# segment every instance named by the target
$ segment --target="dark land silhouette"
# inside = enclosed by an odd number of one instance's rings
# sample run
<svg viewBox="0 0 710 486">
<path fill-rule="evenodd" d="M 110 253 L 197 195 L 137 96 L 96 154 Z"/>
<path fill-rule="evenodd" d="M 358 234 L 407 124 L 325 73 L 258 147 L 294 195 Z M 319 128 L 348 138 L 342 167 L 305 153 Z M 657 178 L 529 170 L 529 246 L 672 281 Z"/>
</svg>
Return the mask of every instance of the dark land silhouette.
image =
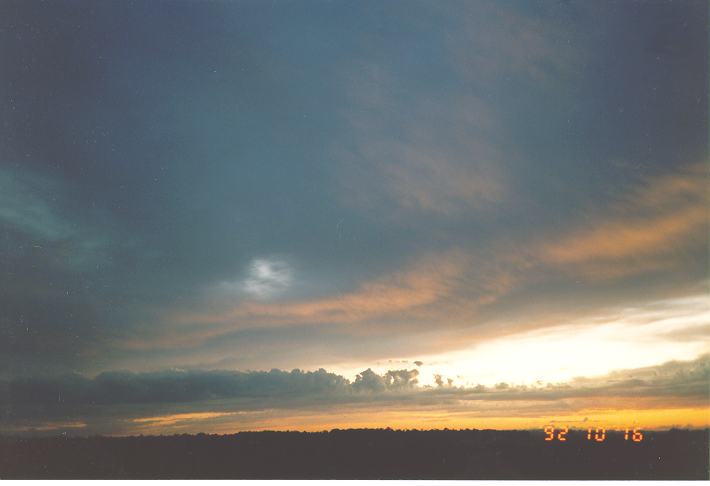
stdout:
<svg viewBox="0 0 710 486">
<path fill-rule="evenodd" d="M 68 437 L 0 438 L 0 478 L 134 478 L 333 479 L 709 479 L 708 430 L 673 430 L 661 432 L 646 432 L 641 442 L 625 441 L 623 432 L 608 432 L 604 442 L 588 441 L 586 431 L 570 431 L 565 442 L 546 442 L 542 431 L 459 430 L 401 431 L 385 429 L 353 429 L 314 433 L 296 432 L 246 432 L 230 435 L 194 435 L 72 438 Z"/>
</svg>

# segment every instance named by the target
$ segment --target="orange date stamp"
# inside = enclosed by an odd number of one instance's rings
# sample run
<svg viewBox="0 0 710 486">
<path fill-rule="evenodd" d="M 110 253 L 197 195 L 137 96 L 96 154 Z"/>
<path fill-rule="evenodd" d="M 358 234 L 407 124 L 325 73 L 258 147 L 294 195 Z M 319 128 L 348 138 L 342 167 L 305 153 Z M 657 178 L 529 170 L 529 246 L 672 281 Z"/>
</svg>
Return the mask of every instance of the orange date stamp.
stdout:
<svg viewBox="0 0 710 486">
<path fill-rule="evenodd" d="M 543 430 L 545 434 L 544 440 L 550 442 L 554 441 L 567 442 L 570 430 L 568 426 L 561 426 L 557 428 L 552 425 L 546 425 Z M 607 428 L 598 426 L 600 427 L 591 427 L 587 428 L 586 440 L 596 442 L 604 442 L 607 438 Z M 624 433 L 624 440 L 634 442 L 643 442 L 644 436 L 640 428 L 636 427 L 627 427 L 624 429 L 614 429 Z"/>
</svg>

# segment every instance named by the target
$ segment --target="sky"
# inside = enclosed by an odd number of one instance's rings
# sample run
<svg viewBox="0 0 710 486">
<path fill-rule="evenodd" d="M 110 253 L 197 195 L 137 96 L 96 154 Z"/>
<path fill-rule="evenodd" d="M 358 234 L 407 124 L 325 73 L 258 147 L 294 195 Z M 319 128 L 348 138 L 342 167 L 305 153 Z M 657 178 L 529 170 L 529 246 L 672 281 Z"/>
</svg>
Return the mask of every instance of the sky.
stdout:
<svg viewBox="0 0 710 486">
<path fill-rule="evenodd" d="M 277 429 L 306 430 L 357 427 L 537 428 L 549 423 L 700 427 L 710 425 L 710 311 L 708 263 L 708 8 L 706 2 L 536 1 L 230 1 L 6 0 L 0 3 L 0 433 L 125 435 Z"/>
</svg>

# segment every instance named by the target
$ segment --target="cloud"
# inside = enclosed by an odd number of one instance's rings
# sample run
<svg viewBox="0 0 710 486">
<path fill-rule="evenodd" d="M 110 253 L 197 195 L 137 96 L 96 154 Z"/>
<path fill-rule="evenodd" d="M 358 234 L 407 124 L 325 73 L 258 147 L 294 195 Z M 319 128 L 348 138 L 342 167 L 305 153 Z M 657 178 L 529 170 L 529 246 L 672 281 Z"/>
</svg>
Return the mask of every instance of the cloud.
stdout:
<svg viewBox="0 0 710 486">
<path fill-rule="evenodd" d="M 222 417 L 234 415 L 234 413 L 224 412 L 195 412 L 191 413 L 185 413 L 148 417 L 143 417 L 130 419 L 131 422 L 139 424 L 147 424 L 152 427 L 161 426 L 171 426 L 183 422 L 187 422 L 207 420 Z"/>
<path fill-rule="evenodd" d="M 706 184 L 708 172 L 706 164 L 697 164 L 684 167 L 677 171 L 646 178 L 619 199 L 608 214 L 594 218 L 584 227 L 575 230 L 542 247 L 538 256 L 543 262 L 569 268 L 573 272 L 592 277 L 611 278 L 675 267 L 687 248 L 707 244 L 708 221 L 710 217 L 708 194 Z"/>
<path fill-rule="evenodd" d="M 359 391 L 378 392 L 382 392 L 386 390 L 386 386 L 384 378 L 374 372 L 370 368 L 358 374 L 353 385 L 355 389 Z"/>
<path fill-rule="evenodd" d="M 0 226 L 7 234 L 7 242 L 11 239 L 18 242 L 19 247 L 27 246 L 40 250 L 56 264 L 61 263 L 64 269 L 75 271 L 84 271 L 92 269 L 98 264 L 106 264 L 108 260 L 106 229 L 101 227 L 94 221 L 87 223 L 74 214 L 67 216 L 67 207 L 70 206 L 69 188 L 61 182 L 30 171 L 0 168 Z M 5 255 L 19 257 L 16 250 L 10 250 Z M 100 220 L 95 213 L 90 215 Z"/>
<path fill-rule="evenodd" d="M 58 434 L 62 433 L 65 434 L 74 430 L 72 429 L 83 429 L 87 427 L 87 423 L 84 422 L 68 421 L 50 422 L 34 423 L 30 425 L 24 425 L 12 426 L 7 429 L 8 432 L 13 433 L 48 433 Z"/>
<path fill-rule="evenodd" d="M 710 384 L 710 355 L 704 355 L 696 360 L 683 362 L 673 361 L 658 366 L 616 371 L 600 377 L 577 378 L 569 382 L 523 386 L 502 382 L 492 388 L 453 386 L 452 381 L 435 388 L 418 386 L 418 370 L 391 370 L 381 375 L 368 368 L 351 381 L 322 369 L 315 371 L 290 371 L 272 370 L 268 372 L 204 371 L 168 371 L 156 373 L 104 373 L 92 379 L 76 376 L 18 379 L 1 382 L 0 407 L 0 430 L 54 430 L 62 424 L 90 424 L 82 429 L 92 430 L 94 420 L 113 424 L 114 429 L 132 423 L 163 431 L 181 423 L 217 419 L 226 423 L 233 417 L 248 424 L 249 414 L 275 409 L 282 415 L 288 410 L 318 410 L 323 416 L 375 406 L 385 414 L 405 406 L 416 405 L 420 411 L 457 414 L 463 412 L 486 415 L 493 410 L 484 403 L 496 403 L 495 408 L 512 417 L 534 414 L 553 414 L 559 411 L 561 402 L 567 410 L 593 410 L 597 408 L 633 409 L 638 407 L 652 409 L 706 407 Z"/>
<path fill-rule="evenodd" d="M 424 323 L 436 322 L 441 331 L 462 328 L 476 320 L 478 338 L 491 330 L 484 329 L 487 319 L 498 311 L 514 314 L 515 308 L 503 309 L 508 295 L 533 290 L 541 284 L 562 278 L 594 282 L 619 279 L 656 272 L 668 272 L 687 267 L 689 255 L 707 241 L 708 200 L 704 185 L 708 169 L 702 164 L 693 164 L 641 179 L 621 196 L 588 218 L 586 224 L 545 234 L 542 238 L 531 237 L 528 246 L 506 242 L 495 245 L 495 252 L 465 248 L 442 252 L 425 253 L 412 258 L 405 268 L 363 283 L 349 292 L 317 298 L 288 301 L 259 302 L 256 295 L 272 295 L 292 281 L 291 268 L 279 260 L 260 259 L 253 261 L 246 281 L 251 282 L 255 299 L 239 302 L 229 310 L 214 304 L 204 312 L 181 311 L 166 316 L 164 327 L 153 326 L 139 338 L 124 341 L 122 346 L 132 349 L 144 349 L 193 347 L 207 340 L 239 330 L 304 325 L 348 325 L 351 331 L 384 333 L 406 329 L 412 332 L 426 332 L 432 329 Z M 536 318 L 541 327 L 555 324 L 557 320 Z"/>
<path fill-rule="evenodd" d="M 291 282 L 292 276 L 291 268 L 285 263 L 280 261 L 264 259 L 255 259 L 250 266 L 249 276 L 244 283 L 244 287 L 247 293 L 258 298 L 269 297 L 288 286 Z"/>
<path fill-rule="evenodd" d="M 171 337 L 162 340 L 164 346 L 173 346 L 196 340 L 202 340 L 244 328 L 291 326 L 299 324 L 319 324 L 356 323 L 388 316 L 400 316 L 434 304 L 448 297 L 457 286 L 457 281 L 468 259 L 460 251 L 452 251 L 422 256 L 411 263 L 408 268 L 359 285 L 356 290 L 334 296 L 296 302 L 280 302 L 266 303 L 247 301 L 239 304 L 230 310 L 220 312 L 182 313 L 170 317 Z M 129 347 L 154 347 L 154 342 L 149 339 L 144 342 L 124 343 Z M 175 335 L 175 329 L 179 329 L 179 334 Z M 176 321 L 180 326 L 174 327 Z"/>
<path fill-rule="evenodd" d="M 74 236 L 76 231 L 56 213 L 48 199 L 54 195 L 55 200 L 58 192 L 57 185 L 45 180 L 5 169 L 0 169 L 0 223 L 13 227 L 40 241 L 53 241 L 65 239 Z"/>
<path fill-rule="evenodd" d="M 60 179 L 44 175 L 25 168 L 0 168 L 0 269 L 0 345 L 0 375 L 63 368 L 74 368 L 90 358 L 100 337 L 97 303 L 99 299 L 94 284 L 104 268 L 112 268 L 112 258 L 121 245 L 110 246 L 113 230 L 100 222 L 99 212 L 87 207 L 80 212 L 73 212 L 74 202 L 71 186 Z"/>
<path fill-rule="evenodd" d="M 651 365 L 674 359 L 692 359 L 710 351 L 710 336 L 700 334 L 710 320 L 710 304 L 705 293 L 699 293 L 692 296 L 648 302 L 631 306 L 627 301 L 624 305 L 590 311 L 581 316 L 576 308 L 574 318 L 567 309 L 557 319 L 540 322 L 535 320 L 532 312 L 522 312 L 514 318 L 507 317 L 505 332 L 495 327 L 495 322 L 470 330 L 462 330 L 457 340 L 468 344 L 459 350 L 450 349 L 427 356 L 428 370 L 447 376 L 461 375 L 470 384 L 475 382 L 491 385 L 500 382 L 533 384 L 541 376 L 550 381 L 567 381 L 576 376 L 602 375 L 615 369 Z M 605 357 L 600 359 L 601 349 Z M 677 335 L 675 339 L 668 335 Z"/>
<path fill-rule="evenodd" d="M 536 88 L 553 89 L 560 79 L 575 79 L 577 68 L 582 61 L 584 53 L 577 51 L 571 43 L 560 42 L 560 38 L 569 38 L 571 26 L 556 16 L 535 14 L 531 12 L 524 13 L 510 5 L 493 2 L 478 2 L 474 4 L 459 5 L 448 11 L 443 8 L 439 15 L 445 15 L 448 23 L 457 26 L 447 38 L 450 58 L 462 75 L 476 83 L 490 83 L 510 78 L 523 79 Z M 564 10 L 558 9 L 558 15 L 565 15 Z"/>
<path fill-rule="evenodd" d="M 693 164 L 640 179 L 621 196 L 594 211 L 585 224 L 543 233 L 540 238 L 530 237 L 525 242 L 507 241 L 495 242 L 490 249 L 464 248 L 443 252 L 422 253 L 409 260 L 403 268 L 362 283 L 352 290 L 320 297 L 269 301 L 243 300 L 225 309 L 225 302 L 203 307 L 204 311 L 181 311 L 168 313 L 161 325 L 154 325 L 135 335 L 117 342 L 117 346 L 129 352 L 149 350 L 196 350 L 208 345 L 211 351 L 202 353 L 201 361 L 194 359 L 184 364 L 211 366 L 234 357 L 231 346 L 216 338 L 230 339 L 237 347 L 242 339 L 240 331 L 255 330 L 314 329 L 319 326 L 329 328 L 334 343 L 337 336 L 345 342 L 357 335 L 371 335 L 397 341 L 396 346 L 407 346 L 412 355 L 460 349 L 527 329 L 556 327 L 563 323 L 577 322 L 582 311 L 592 320 L 624 304 L 635 287 L 630 285 L 617 292 L 598 288 L 580 287 L 581 283 L 615 280 L 656 272 L 662 275 L 684 268 L 704 237 L 702 216 L 707 214 L 703 184 L 705 167 Z M 338 347 L 350 355 L 378 359 L 386 348 L 372 345 L 363 345 L 367 352 L 347 350 L 347 343 Z M 571 320 L 569 306 L 560 299 L 549 300 L 550 284 L 574 297 L 574 316 Z M 293 357 L 292 338 L 270 333 L 270 339 L 278 343 L 268 349 L 284 349 L 283 353 Z M 299 349 L 316 349 L 329 358 L 311 364 L 321 366 L 336 362 L 322 347 L 301 339 Z M 172 365 L 183 363 L 181 355 L 174 353 L 162 361 Z M 697 335 L 695 330 L 673 330 L 679 338 L 684 334 Z M 302 362 L 291 357 L 286 366 L 303 366 Z M 248 352 L 240 356 L 250 364 L 259 362 L 257 357 L 246 358 Z M 648 301 L 651 297 L 646 294 L 635 297 L 636 302 Z M 678 288 L 673 296 L 687 292 L 687 288 Z M 653 295 L 663 301 L 667 294 Z M 664 359 L 677 356 L 663 352 Z M 703 311 L 691 306 L 699 317 Z M 669 228 L 678 228 L 675 237 Z"/>
<path fill-rule="evenodd" d="M 389 370 L 384 376 L 385 385 L 388 390 L 396 390 L 410 388 L 418 383 L 417 376 L 419 375 L 419 371 L 415 369 L 411 370 L 401 369 L 403 370 Z"/>
<path fill-rule="evenodd" d="M 3 419 L 36 415 L 55 417 L 65 414 L 75 414 L 99 407 L 119 405 L 175 404 L 235 398 L 253 400 L 286 398 L 290 396 L 302 397 L 314 397 L 336 393 L 349 387 L 348 380 L 323 370 L 304 372 L 297 369 L 290 372 L 274 369 L 266 372 L 196 371 L 167 371 L 148 373 L 108 372 L 102 373 L 91 379 L 76 374 L 45 378 L 18 378 L 4 381 L 0 384 Z"/>
<path fill-rule="evenodd" d="M 268 299 L 275 296 L 288 289 L 292 282 L 293 278 L 293 270 L 289 264 L 282 260 L 271 258 L 255 258 L 249 263 L 247 275 L 243 280 L 221 282 L 217 287 L 220 293 L 225 293 L 229 296 L 237 296 L 246 294 L 246 296 L 260 300 Z"/>
<path fill-rule="evenodd" d="M 521 117 L 520 105 L 506 101 L 517 98 L 517 94 L 501 93 L 503 86 L 524 86 L 527 92 L 559 95 L 559 88 L 577 79 L 577 67 L 584 62 L 584 56 L 570 42 L 560 42 L 560 38 L 571 37 L 574 29 L 556 15 L 525 11 L 490 1 L 463 5 L 433 6 L 420 5 L 427 22 L 403 22 L 413 38 L 422 39 L 436 53 L 435 60 L 423 58 L 410 64 L 410 47 L 387 37 L 377 48 L 379 55 L 356 58 L 342 68 L 341 82 L 346 88 L 346 104 L 340 111 L 349 128 L 347 139 L 334 141 L 333 155 L 338 162 L 338 194 L 345 203 L 389 224 L 421 224 L 420 220 L 472 219 L 508 208 L 519 197 L 515 192 L 516 166 L 526 157 L 520 154 L 509 117 Z"/>
<path fill-rule="evenodd" d="M 666 333 L 664 337 L 670 341 L 687 341 L 691 342 L 706 341 L 710 339 L 710 322 L 702 325 L 681 329 L 673 330 Z"/>
<path fill-rule="evenodd" d="M 447 295 L 460 271 L 459 263 L 464 257 L 456 252 L 447 254 L 424 257 L 413 263 L 409 268 L 360 285 L 358 290 L 335 297 L 299 303 L 269 306 L 257 305 L 246 306 L 245 312 L 254 316 L 277 317 L 288 321 L 337 322 L 360 320 L 375 316 L 405 311 L 418 307 L 434 303 Z"/>
<path fill-rule="evenodd" d="M 413 221 L 413 217 L 447 218 L 488 211 L 509 198 L 507 176 L 503 167 L 504 151 L 498 143 L 501 128 L 495 115 L 496 111 L 487 101 L 467 90 L 444 90 L 439 86 L 411 84 L 406 68 L 399 70 L 392 63 L 383 64 L 368 60 L 355 62 L 343 68 L 342 82 L 347 88 L 347 107 L 341 110 L 342 116 L 349 127 L 347 140 L 333 142 L 332 153 L 338 163 L 334 178 L 339 189 L 338 197 L 349 206 L 363 211 L 375 218 L 394 223 Z"/>
<path fill-rule="evenodd" d="M 501 158 L 496 149 L 486 142 L 461 135 L 462 140 L 447 144 L 438 143 L 422 135 L 404 136 L 413 140 L 407 142 L 392 140 L 377 140 L 377 136 L 362 134 L 363 145 L 358 152 L 342 153 L 342 173 L 349 190 L 344 194 L 352 204 L 371 210 L 382 206 L 396 209 L 391 216 L 398 216 L 400 212 L 409 213 L 428 213 L 432 215 L 459 215 L 467 211 L 488 209 L 506 197 L 500 169 L 495 164 Z M 408 129 L 415 131 L 424 131 L 424 127 Z"/>
</svg>

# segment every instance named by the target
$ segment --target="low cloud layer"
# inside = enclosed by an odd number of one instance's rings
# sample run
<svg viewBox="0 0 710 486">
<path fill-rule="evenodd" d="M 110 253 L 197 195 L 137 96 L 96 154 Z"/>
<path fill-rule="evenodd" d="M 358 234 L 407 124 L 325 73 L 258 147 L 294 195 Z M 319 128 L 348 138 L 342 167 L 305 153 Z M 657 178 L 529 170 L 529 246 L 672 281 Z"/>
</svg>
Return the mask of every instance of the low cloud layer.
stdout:
<svg viewBox="0 0 710 486">
<path fill-rule="evenodd" d="M 0 403 L 2 432 L 57 432 L 49 424 L 90 424 L 83 427 L 67 427 L 87 432 L 93 420 L 102 422 L 104 434 L 124 431 L 124 422 L 155 425 L 154 433 L 169 431 L 171 423 L 263 413 L 278 409 L 281 416 L 306 410 L 318 410 L 320 414 L 337 416 L 339 412 L 353 407 L 366 409 L 375 405 L 388 414 L 403 406 L 420 406 L 423 410 L 451 413 L 469 410 L 484 416 L 502 408 L 509 417 L 544 415 L 566 409 L 570 411 L 610 407 L 634 409 L 692 408 L 705 406 L 710 387 L 710 356 L 706 355 L 696 360 L 687 362 L 670 362 L 659 366 L 615 372 L 602 377 L 576 379 L 566 383 L 539 383 L 534 386 L 522 386 L 502 382 L 492 387 L 459 387 L 437 374 L 435 387 L 417 385 L 418 370 L 392 370 L 380 375 L 369 369 L 362 372 L 352 381 L 324 370 L 310 371 L 293 370 L 289 372 L 275 369 L 267 372 L 193 371 L 169 371 L 154 373 L 103 373 L 92 379 L 76 375 L 42 379 L 11 380 L 1 383 Z M 405 422 L 411 418 L 403 413 L 397 420 Z"/>
</svg>

